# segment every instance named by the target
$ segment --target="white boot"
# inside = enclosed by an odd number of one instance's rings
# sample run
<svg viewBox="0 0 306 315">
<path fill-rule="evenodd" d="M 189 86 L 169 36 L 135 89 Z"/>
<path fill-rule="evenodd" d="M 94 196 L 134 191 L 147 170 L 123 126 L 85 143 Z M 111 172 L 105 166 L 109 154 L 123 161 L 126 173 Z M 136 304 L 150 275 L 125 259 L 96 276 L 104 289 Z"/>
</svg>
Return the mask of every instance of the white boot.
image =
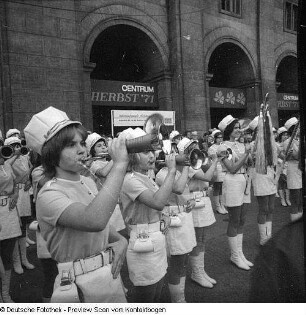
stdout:
<svg viewBox="0 0 306 315">
<path fill-rule="evenodd" d="M 289 189 L 285 189 L 285 199 L 288 206 L 291 206 L 290 197 L 290 193 Z"/>
<path fill-rule="evenodd" d="M 196 282 L 203 287 L 209 288 L 213 288 L 213 284 L 204 276 L 204 260 L 203 255 L 194 256 L 190 255 L 189 258 L 189 260 L 191 268 L 192 273 L 191 274 L 191 279 Z"/>
<path fill-rule="evenodd" d="M 243 260 L 240 256 L 238 250 L 237 236 L 233 237 L 228 237 L 229 246 L 231 251 L 231 255 L 230 259 L 232 263 L 233 263 L 239 268 L 245 270 L 250 270 L 250 268 Z"/>
<path fill-rule="evenodd" d="M 12 256 L 13 261 L 13 265 L 14 271 L 18 274 L 23 274 L 24 272 L 24 271 L 21 264 L 20 253 L 19 248 L 19 244 L 18 240 L 17 240 L 14 247 L 13 254 L 13 258 Z"/>
<path fill-rule="evenodd" d="M 221 214 L 228 214 L 228 212 L 225 207 L 222 201 L 222 195 L 219 195 L 219 203 L 221 210 Z"/>
<path fill-rule="evenodd" d="M 22 265 L 27 269 L 34 269 L 35 267 L 34 265 L 30 264 L 27 258 L 26 251 L 26 238 L 24 237 L 20 238 L 18 240 L 20 248 L 21 260 Z"/>
<path fill-rule="evenodd" d="M 186 303 L 185 296 L 185 283 L 186 277 L 181 277 L 180 280 L 179 284 L 175 285 L 168 283 L 169 291 L 170 291 L 171 301 L 173 303 Z"/>
<path fill-rule="evenodd" d="M 208 275 L 205 270 L 205 254 L 204 252 L 200 252 L 199 256 L 202 256 L 203 258 L 203 274 L 206 279 L 214 285 L 217 284 L 217 281 L 214 279 L 208 276 Z"/>
<path fill-rule="evenodd" d="M 267 235 L 268 241 L 272 236 L 272 221 L 267 221 L 266 223 L 267 231 Z"/>
<path fill-rule="evenodd" d="M 279 190 L 279 192 L 281 203 L 282 206 L 287 207 L 287 202 L 286 204 L 284 190 Z"/>
<path fill-rule="evenodd" d="M 290 213 L 290 218 L 292 222 L 293 222 L 301 218 L 303 214 L 302 212 L 297 212 L 299 213 Z"/>
<path fill-rule="evenodd" d="M 11 276 L 11 270 L 5 270 L 4 278 L 2 280 L 2 298 L 4 303 L 14 303 L 14 302 L 11 298 L 9 292 Z"/>
<path fill-rule="evenodd" d="M 265 223 L 263 224 L 258 224 L 260 239 L 259 243 L 261 244 L 259 245 L 264 245 L 267 241 L 268 240 L 267 233 L 267 224 Z"/>
<path fill-rule="evenodd" d="M 237 242 L 238 252 L 243 261 L 250 267 L 252 267 L 255 265 L 252 262 L 248 261 L 244 255 L 243 250 L 243 234 L 237 234 Z"/>
</svg>

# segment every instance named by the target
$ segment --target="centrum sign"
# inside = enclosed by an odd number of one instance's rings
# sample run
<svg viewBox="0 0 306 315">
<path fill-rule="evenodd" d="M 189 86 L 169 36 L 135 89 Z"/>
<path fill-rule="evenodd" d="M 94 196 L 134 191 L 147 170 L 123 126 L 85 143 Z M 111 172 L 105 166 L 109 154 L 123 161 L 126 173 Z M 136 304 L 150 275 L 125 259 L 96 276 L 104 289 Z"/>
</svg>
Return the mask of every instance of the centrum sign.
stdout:
<svg viewBox="0 0 306 315">
<path fill-rule="evenodd" d="M 154 84 L 115 81 L 101 80 L 91 80 L 91 97 L 92 105 L 113 106 L 125 106 L 154 107 L 158 107 L 157 94 L 156 85 Z"/>
<path fill-rule="evenodd" d="M 281 110 L 298 110 L 299 108 L 299 99 L 297 94 L 279 93 L 277 93 L 277 108 Z"/>
</svg>

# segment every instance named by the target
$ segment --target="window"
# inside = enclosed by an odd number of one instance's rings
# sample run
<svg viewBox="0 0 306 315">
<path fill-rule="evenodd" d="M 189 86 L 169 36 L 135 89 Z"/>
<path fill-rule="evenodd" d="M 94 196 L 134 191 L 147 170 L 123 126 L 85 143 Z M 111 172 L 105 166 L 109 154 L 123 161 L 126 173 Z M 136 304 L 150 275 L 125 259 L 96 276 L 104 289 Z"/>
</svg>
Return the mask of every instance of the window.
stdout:
<svg viewBox="0 0 306 315">
<path fill-rule="evenodd" d="M 241 0 L 221 0 L 221 12 L 224 13 L 236 16 L 241 16 Z"/>
<path fill-rule="evenodd" d="M 298 8 L 297 4 L 290 2 L 285 2 L 284 24 L 284 26 L 285 30 L 293 32 L 297 32 L 297 18 Z"/>
</svg>

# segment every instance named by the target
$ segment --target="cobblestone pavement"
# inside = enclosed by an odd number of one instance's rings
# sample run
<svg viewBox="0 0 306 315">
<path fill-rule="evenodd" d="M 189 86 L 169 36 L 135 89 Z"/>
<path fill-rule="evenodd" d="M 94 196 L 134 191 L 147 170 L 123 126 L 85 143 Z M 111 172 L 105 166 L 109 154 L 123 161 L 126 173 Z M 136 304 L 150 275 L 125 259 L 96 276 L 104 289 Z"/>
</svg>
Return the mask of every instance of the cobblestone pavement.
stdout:
<svg viewBox="0 0 306 315">
<path fill-rule="evenodd" d="M 187 302 L 202 303 L 230 302 L 231 303 L 245 303 L 249 301 L 250 276 L 252 272 L 239 269 L 230 263 L 229 257 L 230 253 L 227 242 L 226 231 L 228 220 L 228 215 L 215 214 L 217 222 L 211 226 L 208 234 L 205 258 L 205 268 L 208 274 L 217 280 L 217 284 L 211 289 L 203 288 L 190 280 L 190 268 L 188 271 L 186 283 L 186 298 Z M 43 279 L 43 274 L 42 269 L 36 255 L 36 245 L 31 245 L 28 249 L 28 256 L 30 261 L 37 267 L 33 270 L 26 270 L 23 275 L 12 273 L 11 290 L 11 296 L 15 302 L 40 303 L 41 299 Z M 257 216 L 257 200 L 252 196 L 252 203 L 248 205 L 248 213 L 245 226 L 244 239 L 244 252 L 246 257 L 253 262 L 260 249 L 258 242 L 259 238 L 256 218 Z M 289 214 L 289 207 L 282 207 L 279 198 L 276 198 L 275 209 L 273 224 L 273 234 L 290 221 Z M 125 264 L 122 270 L 122 276 L 124 283 L 127 288 L 131 288 L 131 284 L 128 278 L 127 269 Z M 170 295 L 166 284 L 165 283 L 161 302 L 170 302 Z"/>
</svg>

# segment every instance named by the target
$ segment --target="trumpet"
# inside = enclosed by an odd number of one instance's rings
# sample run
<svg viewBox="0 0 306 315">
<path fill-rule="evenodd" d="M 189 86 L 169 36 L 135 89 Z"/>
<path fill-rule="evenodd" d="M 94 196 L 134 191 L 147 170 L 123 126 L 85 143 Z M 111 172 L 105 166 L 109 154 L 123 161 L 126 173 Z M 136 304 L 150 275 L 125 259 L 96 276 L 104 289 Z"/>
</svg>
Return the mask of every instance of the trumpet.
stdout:
<svg viewBox="0 0 306 315">
<path fill-rule="evenodd" d="M 182 154 L 178 154 L 175 156 L 176 164 L 178 165 L 191 166 L 193 169 L 198 170 L 200 169 L 202 165 L 207 163 L 207 159 L 204 155 L 202 151 L 196 148 L 193 148 L 190 152 L 186 151 Z M 156 163 L 160 165 L 164 165 L 165 163 L 165 159 L 160 159 L 156 160 Z"/>
<path fill-rule="evenodd" d="M 13 147 L 9 145 L 5 145 L 1 147 L 0 152 L 0 157 L 4 158 L 5 159 L 9 159 L 15 155 L 15 151 Z M 26 147 L 24 146 L 20 148 L 20 151 L 21 155 L 27 155 L 29 153 L 29 149 Z"/>
</svg>

